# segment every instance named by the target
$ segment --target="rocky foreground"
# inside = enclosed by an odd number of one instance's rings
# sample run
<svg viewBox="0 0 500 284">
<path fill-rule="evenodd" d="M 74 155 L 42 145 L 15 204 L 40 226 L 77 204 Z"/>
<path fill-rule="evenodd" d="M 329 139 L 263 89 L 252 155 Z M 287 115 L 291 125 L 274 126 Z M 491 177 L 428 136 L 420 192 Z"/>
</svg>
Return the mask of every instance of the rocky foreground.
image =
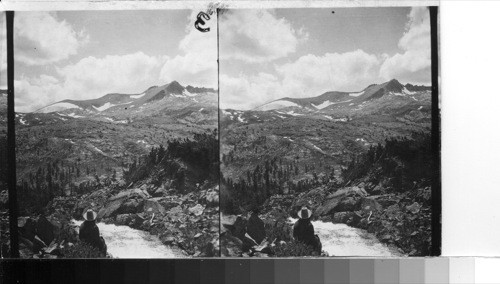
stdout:
<svg viewBox="0 0 500 284">
<path fill-rule="evenodd" d="M 219 230 L 218 187 L 201 186 L 198 190 L 188 193 L 179 193 L 174 190 L 167 190 L 146 185 L 136 188 L 123 189 L 116 183 L 107 188 L 97 190 L 91 193 L 79 196 L 56 197 L 46 208 L 46 213 L 40 216 L 21 217 L 18 221 L 20 236 L 20 252 L 22 258 L 53 258 L 64 257 L 65 248 L 73 246 L 78 242 L 77 227 L 71 223 L 72 219 L 81 220 L 83 212 L 90 208 L 98 212 L 98 222 L 129 226 L 135 229 L 146 231 L 159 237 L 163 244 L 180 251 L 186 256 L 203 257 L 219 256 Z"/>
<path fill-rule="evenodd" d="M 355 186 L 339 188 L 326 185 L 298 194 L 274 195 L 266 201 L 259 216 L 265 225 L 265 231 L 266 239 L 261 243 L 254 243 L 252 236 L 261 234 L 248 226 L 249 220 L 248 216 L 227 216 L 222 219 L 223 231 L 221 242 L 222 254 L 228 256 L 258 256 L 277 255 L 276 249 L 279 244 L 292 243 L 291 226 L 286 222 L 289 217 L 297 218 L 296 214 L 302 206 L 308 205 L 313 211 L 313 220 L 320 220 L 324 222 L 341 223 L 373 233 L 381 242 L 398 249 L 401 254 L 413 256 L 429 255 L 431 247 L 431 209 L 430 205 L 431 193 L 430 187 L 418 187 L 416 184 L 414 190 L 403 192 L 390 192 L 385 189 L 384 183 L 374 184 L 361 182 Z"/>
</svg>

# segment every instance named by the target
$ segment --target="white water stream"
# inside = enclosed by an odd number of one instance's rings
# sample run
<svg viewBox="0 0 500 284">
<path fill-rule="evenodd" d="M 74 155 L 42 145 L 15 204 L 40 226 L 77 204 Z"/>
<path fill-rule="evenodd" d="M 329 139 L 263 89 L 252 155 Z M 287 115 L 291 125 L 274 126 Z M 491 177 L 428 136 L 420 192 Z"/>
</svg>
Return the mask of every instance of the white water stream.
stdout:
<svg viewBox="0 0 500 284">
<path fill-rule="evenodd" d="M 328 222 L 316 221 L 312 222 L 315 232 L 319 237 L 322 243 L 322 250 L 328 253 L 329 256 L 374 256 L 378 257 L 385 256 L 398 256 L 402 255 L 398 251 L 383 244 L 373 235 L 364 230 L 351 227 L 344 224 L 336 224 Z M 289 221 L 293 225 L 297 219 L 290 218 Z"/>
<path fill-rule="evenodd" d="M 181 257 L 183 256 L 163 244 L 158 237 L 143 231 L 133 229 L 127 226 L 119 226 L 111 224 L 97 223 L 100 233 L 105 240 L 108 253 L 114 258 L 171 258 Z M 73 223 L 79 226 L 82 222 L 74 220 Z"/>
</svg>

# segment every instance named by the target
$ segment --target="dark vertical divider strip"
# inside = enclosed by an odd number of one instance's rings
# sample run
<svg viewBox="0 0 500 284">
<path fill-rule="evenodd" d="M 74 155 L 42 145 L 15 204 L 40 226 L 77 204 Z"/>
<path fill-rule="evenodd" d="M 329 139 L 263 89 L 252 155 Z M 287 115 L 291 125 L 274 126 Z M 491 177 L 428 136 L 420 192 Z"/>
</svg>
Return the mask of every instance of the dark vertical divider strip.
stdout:
<svg viewBox="0 0 500 284">
<path fill-rule="evenodd" d="M 10 238 L 10 244 L 11 250 L 10 255 L 13 259 L 19 257 L 18 241 L 17 222 L 18 213 L 16 185 L 16 174 L 15 139 L 15 123 L 14 100 L 14 48 L 13 35 L 14 15 L 14 11 L 6 11 L 6 25 L 7 29 L 6 33 L 7 37 L 7 84 L 8 88 L 7 111 L 7 124 L 8 128 L 7 133 L 7 178 L 9 201 Z"/>
<path fill-rule="evenodd" d="M 440 117 L 439 94 L 439 72 L 438 27 L 438 6 L 429 7 L 430 12 L 431 30 L 431 48 L 432 92 L 432 132 L 433 162 L 434 167 L 432 181 L 432 206 L 433 210 L 432 219 L 432 248 L 431 255 L 436 256 L 441 255 L 441 216 L 442 206 L 441 183 L 441 130 L 440 125 L 441 121 Z"/>
</svg>

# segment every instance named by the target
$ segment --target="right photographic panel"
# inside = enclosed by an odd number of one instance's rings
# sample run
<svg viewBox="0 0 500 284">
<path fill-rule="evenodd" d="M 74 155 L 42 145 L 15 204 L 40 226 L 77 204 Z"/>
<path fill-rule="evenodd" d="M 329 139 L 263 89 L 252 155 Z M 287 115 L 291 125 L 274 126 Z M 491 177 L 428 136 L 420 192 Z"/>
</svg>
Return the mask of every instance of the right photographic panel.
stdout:
<svg viewBox="0 0 500 284">
<path fill-rule="evenodd" d="M 232 9 L 219 12 L 219 63 L 221 190 L 220 194 L 221 222 L 221 252 L 223 256 L 265 257 L 334 256 L 426 256 L 436 254 L 436 214 L 440 214 L 439 201 L 440 196 L 439 153 L 435 128 L 439 121 L 436 117 L 437 85 L 433 87 L 433 69 L 436 65 L 431 46 L 431 10 L 427 7 L 356 8 Z"/>
</svg>

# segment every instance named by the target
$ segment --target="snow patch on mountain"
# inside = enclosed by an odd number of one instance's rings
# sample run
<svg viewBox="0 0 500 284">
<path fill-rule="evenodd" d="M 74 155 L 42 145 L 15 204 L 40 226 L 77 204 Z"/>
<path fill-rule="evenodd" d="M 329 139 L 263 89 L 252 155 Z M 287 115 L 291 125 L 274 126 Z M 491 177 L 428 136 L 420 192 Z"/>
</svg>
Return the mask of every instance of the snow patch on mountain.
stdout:
<svg viewBox="0 0 500 284">
<path fill-rule="evenodd" d="M 143 94 L 135 95 L 131 95 L 130 98 L 134 99 L 138 99 L 143 97 L 146 93 L 146 92 L 141 93 Z"/>
<path fill-rule="evenodd" d="M 100 112 L 101 112 L 115 106 L 131 104 L 133 102 L 129 102 L 121 104 L 113 104 L 108 102 L 103 105 L 99 107 L 93 106 L 93 108 L 99 111 Z"/>
<path fill-rule="evenodd" d="M 96 152 L 102 155 L 107 156 L 107 154 L 106 154 L 101 150 L 92 144 L 89 143 L 89 147 L 95 151 Z"/>
<path fill-rule="evenodd" d="M 257 110 L 264 111 L 274 110 L 277 109 L 289 107 L 300 107 L 299 105 L 293 102 L 285 100 L 277 100 L 279 101 L 274 101 L 261 106 L 257 108 Z"/>
<path fill-rule="evenodd" d="M 325 101 L 322 103 L 318 105 L 312 104 L 316 109 L 322 109 L 331 105 L 335 103 L 329 101 L 328 99 L 327 101 Z"/>
<path fill-rule="evenodd" d="M 331 105 L 334 105 L 348 102 L 352 101 L 352 99 L 350 100 L 343 101 L 337 102 L 331 102 L 328 100 L 318 105 L 311 104 L 317 109 L 322 109 L 327 107 Z"/>
<path fill-rule="evenodd" d="M 93 106 L 93 108 L 101 112 L 114 106 L 115 106 L 115 105 L 108 102 L 103 105 L 99 107 Z"/>
<path fill-rule="evenodd" d="M 242 123 L 246 123 L 247 121 L 241 117 L 241 114 L 239 114 L 238 118 L 237 116 L 238 121 Z"/>
<path fill-rule="evenodd" d="M 315 145 L 311 143 L 312 147 L 317 150 L 323 153 L 324 151 L 322 149 Z"/>
<path fill-rule="evenodd" d="M 59 102 L 40 109 L 37 111 L 35 112 L 42 113 L 48 113 L 66 110 L 75 108 L 77 109 L 81 109 L 80 107 L 74 104 L 65 102 Z"/>
<path fill-rule="evenodd" d="M 411 95 L 418 93 L 414 91 L 409 91 L 405 86 L 402 91 L 404 94 Z"/>
<path fill-rule="evenodd" d="M 85 116 L 77 115 L 73 112 L 72 113 L 65 115 L 68 116 L 75 118 L 82 118 Z"/>
<path fill-rule="evenodd" d="M 352 96 L 357 97 L 363 95 L 365 91 L 361 91 L 361 92 L 354 93 L 350 93 L 349 96 Z"/>
<path fill-rule="evenodd" d="M 286 113 L 286 114 L 294 116 L 300 116 L 304 114 L 296 113 L 293 111 L 289 111 L 287 112 Z"/>
<path fill-rule="evenodd" d="M 185 96 L 192 97 L 198 95 L 196 94 L 190 93 L 189 91 L 185 90 L 183 92 L 184 97 Z"/>
</svg>

